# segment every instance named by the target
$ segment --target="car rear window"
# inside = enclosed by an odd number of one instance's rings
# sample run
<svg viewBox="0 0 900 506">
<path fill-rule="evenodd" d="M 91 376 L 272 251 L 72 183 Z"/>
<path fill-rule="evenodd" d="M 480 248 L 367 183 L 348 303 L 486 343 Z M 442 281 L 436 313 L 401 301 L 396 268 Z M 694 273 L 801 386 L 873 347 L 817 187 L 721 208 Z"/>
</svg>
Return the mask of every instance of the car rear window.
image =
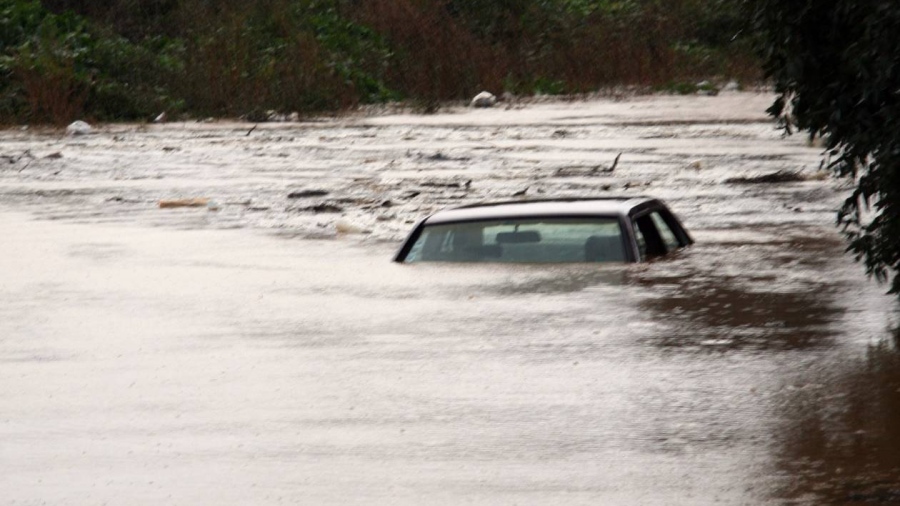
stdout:
<svg viewBox="0 0 900 506">
<path fill-rule="evenodd" d="M 502 262 L 525 263 L 594 262 L 623 262 L 625 258 L 621 227 L 617 218 L 548 218 L 482 221 L 444 224 L 426 225 L 404 259 L 408 262 L 433 261 L 456 262 Z"/>
</svg>

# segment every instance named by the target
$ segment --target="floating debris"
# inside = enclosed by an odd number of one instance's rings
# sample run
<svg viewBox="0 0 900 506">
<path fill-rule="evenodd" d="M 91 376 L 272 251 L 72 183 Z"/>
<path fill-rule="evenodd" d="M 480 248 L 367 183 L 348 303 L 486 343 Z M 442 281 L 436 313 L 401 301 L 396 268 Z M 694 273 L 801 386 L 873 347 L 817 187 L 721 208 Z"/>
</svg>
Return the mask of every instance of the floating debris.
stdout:
<svg viewBox="0 0 900 506">
<path fill-rule="evenodd" d="M 610 167 L 602 170 L 602 172 L 612 173 L 615 169 L 617 166 L 621 156 L 622 156 L 622 152 L 618 153 Z"/>
<path fill-rule="evenodd" d="M 160 200 L 158 203 L 159 208 L 164 208 L 201 207 L 205 207 L 209 205 L 211 199 L 205 198 L 192 198 L 190 199 L 182 199 Z"/>
<path fill-rule="evenodd" d="M 303 190 L 292 192 L 287 195 L 287 198 L 291 199 L 308 198 L 323 197 L 329 195 L 328 191 L 316 189 L 312 189 L 310 190 Z"/>
<path fill-rule="evenodd" d="M 572 166 L 568 167 L 561 167 L 556 169 L 553 174 L 553 177 L 570 177 L 587 176 L 592 175 L 597 172 L 597 167 Z"/>
<path fill-rule="evenodd" d="M 335 229 L 337 233 L 344 234 L 367 234 L 372 232 L 361 225 L 357 224 L 345 219 L 341 219 L 335 222 Z"/>
<path fill-rule="evenodd" d="M 20 161 L 24 159 L 34 160 L 35 156 L 29 150 L 25 150 L 25 151 L 18 155 L 0 155 L 0 159 L 6 160 L 10 164 L 16 164 Z M 30 161 L 18 170 L 20 172 L 30 164 Z"/>
<path fill-rule="evenodd" d="M 121 196 L 115 196 L 106 199 L 106 202 L 126 203 L 131 204 L 138 204 L 143 202 L 140 199 L 128 198 Z"/>
<path fill-rule="evenodd" d="M 590 167 L 578 166 L 557 168 L 553 175 L 556 177 L 565 177 L 588 176 L 592 176 L 600 174 L 610 174 L 615 170 L 617 166 L 622 153 L 619 153 L 615 158 L 611 166 L 607 167 L 600 165 Z"/>
<path fill-rule="evenodd" d="M 312 212 L 316 214 L 323 213 L 339 213 L 345 211 L 342 207 L 335 204 L 325 202 L 327 203 L 323 203 L 297 209 L 298 211 L 305 212 Z"/>
<path fill-rule="evenodd" d="M 467 161 L 471 158 L 467 157 L 455 157 L 447 156 L 441 152 L 437 152 L 432 155 L 418 155 L 419 158 L 424 160 L 444 162 L 449 161 Z"/>
<path fill-rule="evenodd" d="M 444 188 L 460 188 L 462 185 L 458 182 L 447 182 L 431 181 L 427 181 L 419 184 L 423 187 Z"/>
<path fill-rule="evenodd" d="M 778 183 L 801 182 L 807 179 L 798 171 L 780 170 L 775 172 L 758 176 L 729 178 L 724 181 L 725 184 L 767 184 Z"/>
</svg>

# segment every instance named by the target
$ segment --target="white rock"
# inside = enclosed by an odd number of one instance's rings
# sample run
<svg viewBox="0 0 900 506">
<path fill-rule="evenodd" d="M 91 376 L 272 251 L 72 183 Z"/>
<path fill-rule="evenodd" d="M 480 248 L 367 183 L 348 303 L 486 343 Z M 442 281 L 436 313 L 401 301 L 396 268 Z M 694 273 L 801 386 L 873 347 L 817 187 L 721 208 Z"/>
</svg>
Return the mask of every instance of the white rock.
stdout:
<svg viewBox="0 0 900 506">
<path fill-rule="evenodd" d="M 492 107 L 497 103 L 497 98 L 491 93 L 486 91 L 482 91 L 472 99 L 471 103 L 471 107 L 482 108 L 487 108 Z"/>
<path fill-rule="evenodd" d="M 167 121 L 167 114 L 166 112 L 162 112 L 152 121 L 155 123 L 162 123 Z"/>
<path fill-rule="evenodd" d="M 740 87 L 739 83 L 735 80 L 731 80 L 723 86 L 722 90 L 728 92 L 734 92 L 739 91 Z"/>
<path fill-rule="evenodd" d="M 698 83 L 697 84 L 698 89 L 697 92 L 698 95 L 707 96 L 713 96 L 717 95 L 720 91 L 710 82 L 705 80 Z"/>
<path fill-rule="evenodd" d="M 71 136 L 86 135 L 91 133 L 92 129 L 91 125 L 81 120 L 77 120 L 70 124 L 66 129 L 66 134 Z"/>
</svg>

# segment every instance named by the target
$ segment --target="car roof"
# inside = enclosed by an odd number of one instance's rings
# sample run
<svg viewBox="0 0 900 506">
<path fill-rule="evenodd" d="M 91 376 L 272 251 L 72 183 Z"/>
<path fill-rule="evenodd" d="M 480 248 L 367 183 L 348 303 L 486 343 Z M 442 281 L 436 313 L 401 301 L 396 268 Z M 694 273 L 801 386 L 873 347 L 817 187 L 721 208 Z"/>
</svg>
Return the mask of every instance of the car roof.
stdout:
<svg viewBox="0 0 900 506">
<path fill-rule="evenodd" d="M 538 200 L 503 201 L 474 204 L 440 211 L 425 219 L 425 224 L 433 224 L 510 218 L 564 216 L 625 216 L 636 207 L 659 202 L 652 198 L 640 196 L 636 197 L 576 198 Z"/>
</svg>

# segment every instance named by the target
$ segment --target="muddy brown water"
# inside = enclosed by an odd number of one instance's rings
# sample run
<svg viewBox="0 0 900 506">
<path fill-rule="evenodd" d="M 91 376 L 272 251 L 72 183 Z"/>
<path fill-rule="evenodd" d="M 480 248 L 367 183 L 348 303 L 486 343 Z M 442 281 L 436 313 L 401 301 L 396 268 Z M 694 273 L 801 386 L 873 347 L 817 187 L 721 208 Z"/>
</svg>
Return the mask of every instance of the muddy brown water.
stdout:
<svg viewBox="0 0 900 506">
<path fill-rule="evenodd" d="M 820 152 L 799 138 L 783 138 L 763 114 L 770 96 L 738 93 L 709 97 L 649 97 L 612 101 L 530 104 L 484 111 L 457 110 L 434 116 L 361 116 L 292 124 L 190 123 L 101 126 L 86 137 L 17 130 L 0 131 L 0 495 L 5 504 L 885 504 L 900 503 L 900 368 L 897 303 L 861 273 L 833 227 L 834 211 L 847 189 L 817 174 Z M 412 222 L 439 207 L 510 196 L 523 190 L 532 197 L 647 194 L 665 199 L 693 233 L 696 245 L 670 259 L 634 266 L 395 265 L 388 260 Z M 728 184 L 725 180 L 781 171 L 797 171 L 800 181 L 774 184 Z M 159 200 L 210 198 L 208 207 L 160 209 Z M 602 172 L 621 151 L 622 158 L 613 173 Z"/>
</svg>

